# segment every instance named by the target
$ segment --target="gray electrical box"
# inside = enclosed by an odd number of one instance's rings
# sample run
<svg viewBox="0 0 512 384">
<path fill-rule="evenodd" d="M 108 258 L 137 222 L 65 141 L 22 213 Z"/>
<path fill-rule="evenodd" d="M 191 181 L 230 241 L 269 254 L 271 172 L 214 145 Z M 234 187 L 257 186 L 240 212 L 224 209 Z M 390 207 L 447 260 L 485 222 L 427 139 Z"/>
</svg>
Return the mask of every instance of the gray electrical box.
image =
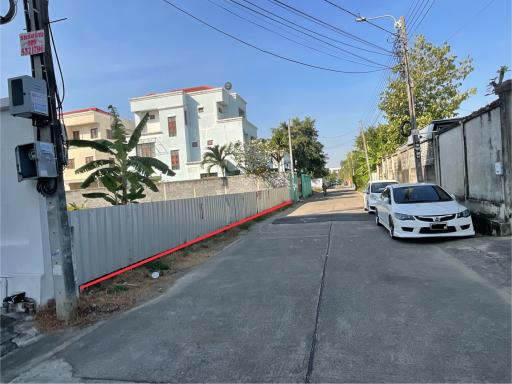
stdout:
<svg viewBox="0 0 512 384">
<path fill-rule="evenodd" d="M 29 76 L 22 76 L 14 78 L 8 79 L 8 84 L 10 108 L 10 114 L 14 116 L 18 116 L 27 118 L 31 118 L 41 116 L 48 116 L 48 95 L 46 81 L 41 79 L 37 79 Z"/>
<path fill-rule="evenodd" d="M 55 155 L 54 146 L 51 142 L 36 142 L 17 146 L 15 150 L 18 179 L 18 181 L 27 180 L 32 180 L 42 178 L 53 178 L 58 177 L 56 157 Z"/>
</svg>

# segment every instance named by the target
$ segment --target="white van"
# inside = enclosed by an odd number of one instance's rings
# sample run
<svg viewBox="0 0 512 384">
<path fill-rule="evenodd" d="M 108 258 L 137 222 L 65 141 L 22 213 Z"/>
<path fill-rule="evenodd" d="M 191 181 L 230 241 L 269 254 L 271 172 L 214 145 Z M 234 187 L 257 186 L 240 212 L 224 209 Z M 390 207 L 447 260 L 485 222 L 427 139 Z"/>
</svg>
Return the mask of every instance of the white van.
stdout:
<svg viewBox="0 0 512 384">
<path fill-rule="evenodd" d="M 376 202 L 383 190 L 389 185 L 394 184 L 398 184 L 397 180 L 375 180 L 369 182 L 363 194 L 364 202 L 363 206 L 365 211 L 369 213 L 375 212 Z"/>
</svg>

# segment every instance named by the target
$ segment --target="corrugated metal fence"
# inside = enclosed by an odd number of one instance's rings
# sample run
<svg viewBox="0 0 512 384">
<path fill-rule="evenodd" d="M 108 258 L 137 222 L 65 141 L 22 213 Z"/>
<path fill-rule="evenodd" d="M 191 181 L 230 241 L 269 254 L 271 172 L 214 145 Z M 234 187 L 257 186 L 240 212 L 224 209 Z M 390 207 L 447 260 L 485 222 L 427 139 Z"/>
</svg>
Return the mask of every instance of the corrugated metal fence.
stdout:
<svg viewBox="0 0 512 384">
<path fill-rule="evenodd" d="M 290 199 L 289 188 L 281 188 L 235 194 L 221 195 L 138 204 L 91 209 L 69 212 L 70 225 L 72 226 L 72 241 L 76 280 L 79 285 L 176 246 L 277 205 Z"/>
</svg>

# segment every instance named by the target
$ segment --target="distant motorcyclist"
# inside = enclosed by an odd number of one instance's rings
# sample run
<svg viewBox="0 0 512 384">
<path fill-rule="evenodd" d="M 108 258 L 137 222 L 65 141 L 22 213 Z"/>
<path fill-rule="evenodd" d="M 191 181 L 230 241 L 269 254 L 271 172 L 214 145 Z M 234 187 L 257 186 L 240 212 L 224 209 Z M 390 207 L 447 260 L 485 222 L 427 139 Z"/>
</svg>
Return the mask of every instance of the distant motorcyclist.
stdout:
<svg viewBox="0 0 512 384">
<path fill-rule="evenodd" d="M 327 185 L 324 181 L 322 184 L 323 195 L 326 196 L 327 194 Z"/>
</svg>

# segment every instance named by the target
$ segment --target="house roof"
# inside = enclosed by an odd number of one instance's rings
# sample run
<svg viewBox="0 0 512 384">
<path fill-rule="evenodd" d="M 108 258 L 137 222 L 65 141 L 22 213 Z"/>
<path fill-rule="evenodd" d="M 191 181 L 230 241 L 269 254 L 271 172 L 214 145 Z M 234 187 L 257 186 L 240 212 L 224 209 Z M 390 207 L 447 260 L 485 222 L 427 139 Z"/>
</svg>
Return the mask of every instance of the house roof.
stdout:
<svg viewBox="0 0 512 384">
<path fill-rule="evenodd" d="M 67 115 L 79 113 L 87 112 L 91 111 L 101 113 L 108 115 L 110 115 L 110 113 L 101 109 L 95 107 L 91 107 L 89 108 L 80 109 L 69 111 L 63 112 L 63 115 Z"/>
<path fill-rule="evenodd" d="M 167 91 L 170 92 L 176 92 L 181 91 L 184 93 L 189 93 L 214 89 L 219 88 L 217 87 L 213 87 L 209 85 L 198 85 L 200 86 L 195 86 L 191 87 L 174 89 Z M 158 94 L 153 92 L 148 94 L 145 96 L 150 96 Z"/>
</svg>

